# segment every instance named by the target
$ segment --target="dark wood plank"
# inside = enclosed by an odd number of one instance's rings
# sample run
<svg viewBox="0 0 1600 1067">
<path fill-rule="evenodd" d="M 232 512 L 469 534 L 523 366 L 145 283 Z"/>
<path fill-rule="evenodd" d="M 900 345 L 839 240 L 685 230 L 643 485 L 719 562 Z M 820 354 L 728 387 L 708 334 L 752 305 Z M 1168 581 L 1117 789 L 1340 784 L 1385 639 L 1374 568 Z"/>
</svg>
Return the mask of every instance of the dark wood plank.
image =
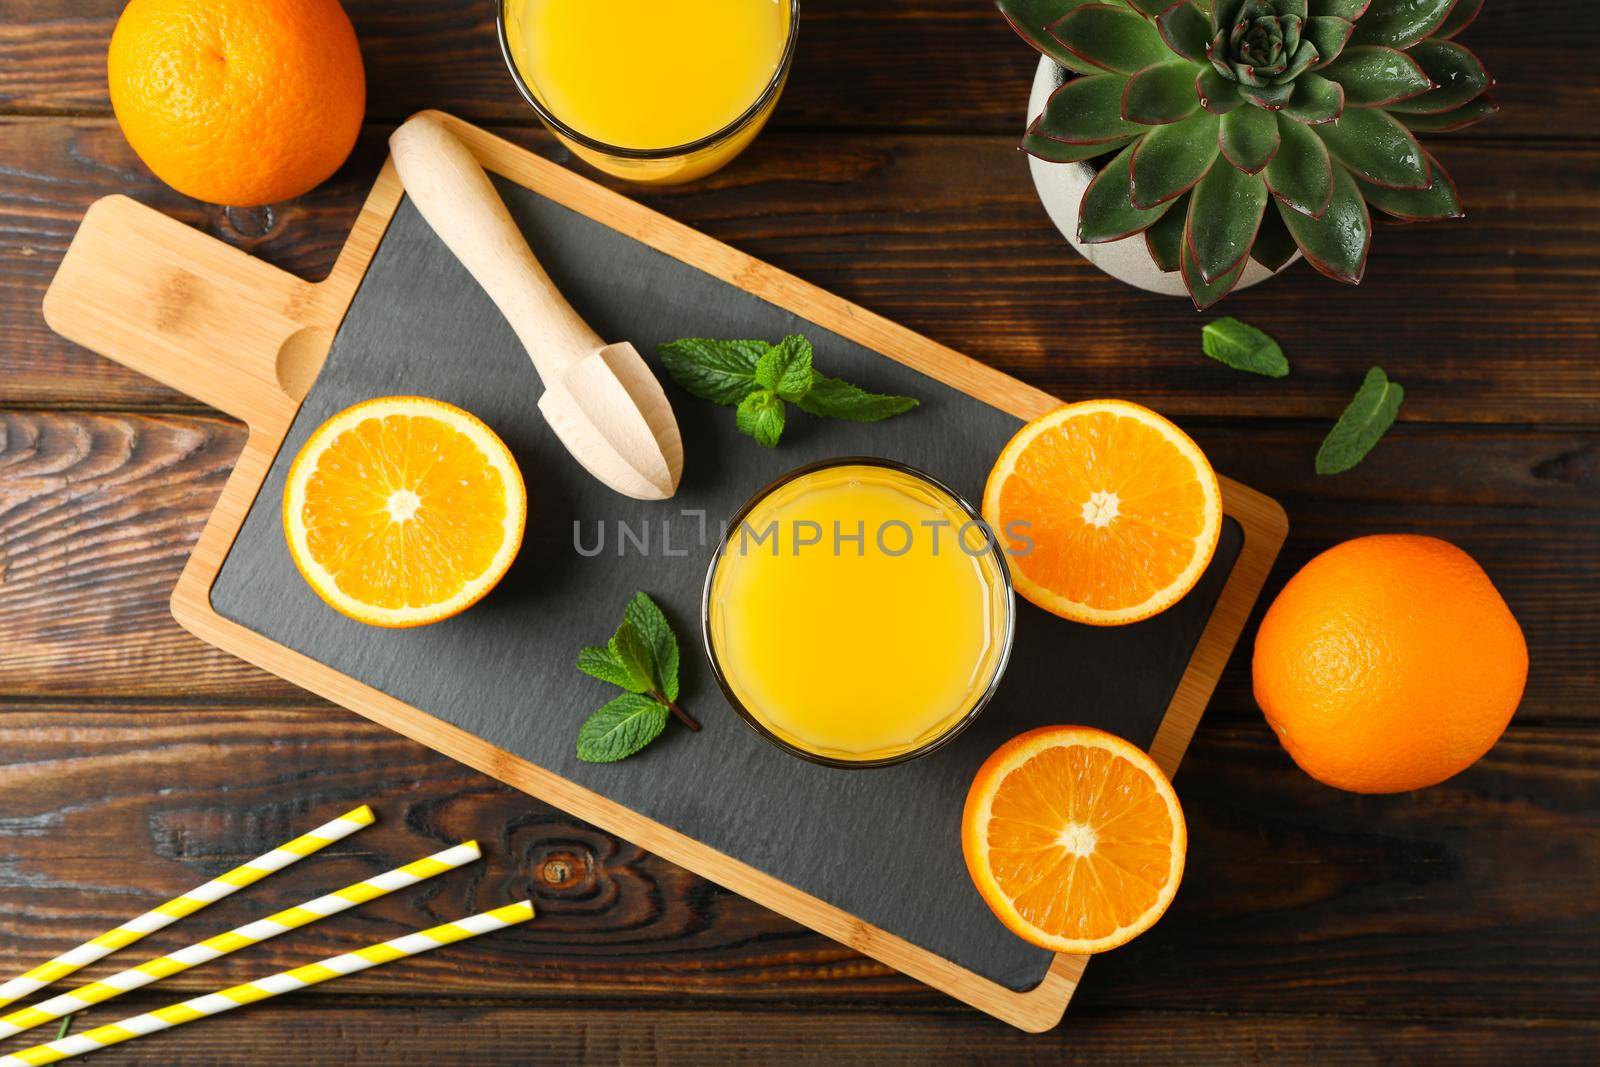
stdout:
<svg viewBox="0 0 1600 1067">
<path fill-rule="evenodd" d="M 166 991 L 192 994 L 531 893 L 541 916 L 527 926 L 407 964 L 408 988 L 431 994 L 511 999 L 622 995 L 676 1005 L 685 995 L 746 1000 L 803 998 L 824 1008 L 871 1004 L 949 1008 L 940 996 L 748 902 L 359 718 L 337 710 L 42 707 L 0 710 L 0 972 L 19 970 L 270 845 L 320 816 L 369 800 L 381 816 L 379 825 L 147 941 L 151 955 L 471 836 L 485 842 L 487 862 L 167 981 Z M 1079 1008 L 1438 1016 L 1481 1014 L 1593 1018 L 1600 1001 L 1600 735 L 1591 727 L 1517 725 L 1480 764 L 1442 787 L 1375 799 L 1327 790 L 1298 771 L 1262 722 L 1205 723 L 1176 781 L 1191 830 L 1186 882 L 1158 928 L 1092 966 L 1076 1000 Z M 340 981 L 343 993 L 393 992 L 394 976 L 377 971 Z M 99 977 L 114 968 L 108 959 L 85 974 Z"/>
<path fill-rule="evenodd" d="M 1379 362 L 1408 388 L 1406 420 L 1594 424 L 1600 413 L 1600 332 L 1600 214 L 1592 190 L 1600 185 L 1600 149 L 1555 146 L 1515 151 L 1462 143 L 1442 153 L 1461 184 L 1472 217 L 1459 223 L 1382 227 L 1366 283 L 1358 289 L 1331 282 L 1304 265 L 1232 300 L 1222 309 L 1275 332 L 1294 360 L 1294 378 L 1278 384 L 1232 375 L 1199 355 L 1198 316 L 1185 299 L 1147 295 L 1099 274 L 1067 246 L 1042 214 L 1021 156 L 1005 138 L 822 136 L 774 133 L 727 171 L 697 186 L 643 195 L 645 201 L 742 249 L 1060 396 L 1123 395 L 1184 415 L 1334 417 L 1370 365 Z M 194 405 L 178 394 L 73 346 L 47 329 L 38 310 L 42 295 L 86 205 L 103 194 L 127 192 L 289 270 L 314 279 L 327 271 L 383 158 L 382 128 L 371 128 L 356 157 L 328 186 L 283 208 L 243 212 L 199 205 L 165 189 L 144 172 L 114 128 L 104 121 L 0 120 L 0 159 L 27 161 L 0 172 L 0 318 L 10 329 L 5 400 L 40 405 Z M 539 131 L 502 131 L 559 159 L 566 155 Z"/>
<path fill-rule="evenodd" d="M 539 1062 L 569 1065 L 636 1063 L 801 1064 L 1029 1065 L 1271 1062 L 1275 1064 L 1348 1065 L 1436 1062 L 1495 1066 L 1523 1060 L 1534 1046 L 1541 1064 L 1587 1064 L 1600 1033 L 1592 1020 L 1557 1020 L 1349 1018 L 1279 1014 L 1199 1015 L 1171 1012 L 1081 1010 L 1070 1013 L 1066 1024 L 1044 1035 L 1026 1035 L 971 1012 L 824 1010 L 802 1006 L 729 1011 L 688 1003 L 681 1009 L 588 1003 L 518 1006 L 349 997 L 327 987 L 119 1046 L 117 1063 L 163 1067 L 176 1062 L 255 1066 L 266 1051 L 306 1067 L 347 1067 L 352 1064 L 471 1063 L 485 1067 Z M 142 1011 L 167 1003 L 147 993 L 130 999 Z M 387 978 L 397 990 L 405 981 L 396 963 Z M 112 1015 L 103 1009 L 85 1018 L 85 1026 Z"/>
<path fill-rule="evenodd" d="M 32 415 L 0 412 L 0 691 L 11 696 L 67 692 L 130 696 L 186 692 L 215 699 L 296 694 L 297 690 L 191 637 L 179 628 L 167 608 L 171 590 L 244 443 L 244 428 L 222 420 L 192 418 Z"/>
<path fill-rule="evenodd" d="M 182 416 L 0 413 L 0 564 L 4 593 L 0 603 L 0 695 L 301 700 L 300 691 L 194 639 L 179 629 L 167 610 L 169 593 L 243 442 L 244 430 L 223 420 Z M 1459 543 L 1483 563 L 1520 619 L 1533 650 L 1534 668 L 1521 714 L 1528 718 L 1593 717 L 1593 695 L 1600 690 L 1600 564 L 1591 548 L 1600 538 L 1600 435 L 1590 431 L 1399 425 L 1362 468 L 1341 477 L 1315 478 L 1310 462 L 1327 424 L 1307 421 L 1187 421 L 1218 469 L 1283 500 L 1291 516 L 1291 537 L 1256 615 L 1297 566 L 1338 540 L 1368 532 L 1407 531 L 1433 534 Z M 1256 715 L 1248 693 L 1248 632 L 1223 681 L 1215 714 Z"/>
<path fill-rule="evenodd" d="M 990 4 L 963 0 L 887 0 L 867 6 L 851 0 L 805 0 L 796 66 L 773 124 L 780 127 L 983 132 L 1019 137 L 1037 54 L 1015 35 Z M 473 120 L 533 125 L 535 118 L 518 95 L 500 59 L 493 23 L 494 5 L 486 0 L 350 0 L 346 5 L 361 40 L 369 80 L 368 113 L 375 122 L 393 121 L 424 107 L 441 107 Z M 1466 136 L 1571 138 L 1600 136 L 1595 117 L 1600 89 L 1587 73 L 1595 40 L 1590 0 L 1495 0 L 1463 37 L 1499 80 L 1504 113 Z M 8 0 L 0 24 L 0 113 L 110 114 L 103 58 L 123 0 Z"/>
</svg>

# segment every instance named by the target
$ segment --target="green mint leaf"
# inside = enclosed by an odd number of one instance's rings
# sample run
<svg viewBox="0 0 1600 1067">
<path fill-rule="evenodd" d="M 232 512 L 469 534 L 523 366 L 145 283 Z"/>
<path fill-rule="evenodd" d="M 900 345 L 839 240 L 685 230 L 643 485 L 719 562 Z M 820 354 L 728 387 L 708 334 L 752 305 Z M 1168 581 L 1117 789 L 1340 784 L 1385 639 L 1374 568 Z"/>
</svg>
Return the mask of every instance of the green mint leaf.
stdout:
<svg viewBox="0 0 1600 1067">
<path fill-rule="evenodd" d="M 619 696 L 592 713 L 580 728 L 577 741 L 577 755 L 580 760 L 592 763 L 615 762 L 636 753 L 660 735 L 665 728 L 668 712 L 665 706 L 646 696 L 630 693 Z"/>
<path fill-rule="evenodd" d="M 775 392 L 784 400 L 797 401 L 811 389 L 813 378 L 812 364 L 814 352 L 811 343 L 802 335 L 789 335 L 771 348 L 759 361 L 756 371 L 756 379 L 760 386 Z"/>
<path fill-rule="evenodd" d="M 577 662 L 578 669 L 592 677 L 626 689 L 633 689 L 634 677 L 625 666 L 613 656 L 608 646 L 591 646 L 585 648 L 580 652 Z"/>
<path fill-rule="evenodd" d="M 1206 355 L 1234 369 L 1280 379 L 1289 373 L 1289 364 L 1281 348 L 1273 338 L 1259 329 L 1231 317 L 1225 317 L 1203 325 L 1202 331 L 1202 346 Z"/>
<path fill-rule="evenodd" d="M 609 653 L 626 674 L 629 680 L 623 687 L 634 693 L 643 693 L 655 688 L 653 656 L 649 643 L 630 622 L 625 619 L 608 642 Z"/>
<path fill-rule="evenodd" d="M 861 422 L 875 422 L 910 410 L 920 403 L 915 398 L 871 393 L 840 379 L 819 374 L 814 374 L 812 388 L 795 401 L 800 408 L 812 415 Z"/>
<path fill-rule="evenodd" d="M 777 446 L 786 422 L 785 402 L 771 389 L 760 389 L 749 394 L 739 403 L 736 414 L 737 427 L 741 432 L 755 439 L 761 447 L 771 448 Z"/>
<path fill-rule="evenodd" d="M 654 667 L 653 674 L 660 687 L 657 691 L 669 701 L 675 701 L 679 693 L 679 648 L 674 632 L 658 605 L 646 593 L 638 592 L 625 608 L 625 621 L 641 635 L 650 648 Z"/>
<path fill-rule="evenodd" d="M 701 338 L 686 338 L 657 346 L 658 356 L 674 381 L 693 395 L 723 405 L 735 405 L 757 386 L 756 371 L 759 361 L 773 347 L 766 342 L 755 340 L 721 340 Z"/>
<path fill-rule="evenodd" d="M 1361 387 L 1321 445 L 1315 458 L 1315 469 L 1319 475 L 1330 475 L 1347 471 L 1359 464 L 1394 422 L 1405 392 L 1400 385 L 1389 380 L 1381 368 L 1374 367 L 1369 370 Z"/>
</svg>

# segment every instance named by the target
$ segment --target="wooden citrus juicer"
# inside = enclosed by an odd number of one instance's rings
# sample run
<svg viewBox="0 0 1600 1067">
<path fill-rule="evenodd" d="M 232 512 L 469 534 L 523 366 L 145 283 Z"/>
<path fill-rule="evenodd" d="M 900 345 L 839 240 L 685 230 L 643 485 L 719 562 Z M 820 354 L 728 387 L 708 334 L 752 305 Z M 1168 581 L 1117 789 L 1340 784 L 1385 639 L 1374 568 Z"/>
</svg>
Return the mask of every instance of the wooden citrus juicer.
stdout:
<svg viewBox="0 0 1600 1067">
<path fill-rule="evenodd" d="M 492 299 L 526 349 L 545 388 L 537 407 L 571 455 L 596 478 L 619 493 L 638 499 L 667 499 L 675 493 L 681 476 L 683 453 L 678 425 L 662 387 L 630 342 L 604 343 L 567 302 L 540 265 L 486 173 L 471 152 L 437 116 L 424 114 L 407 119 L 390 138 L 391 153 L 405 191 L 425 220 Z"/>
</svg>

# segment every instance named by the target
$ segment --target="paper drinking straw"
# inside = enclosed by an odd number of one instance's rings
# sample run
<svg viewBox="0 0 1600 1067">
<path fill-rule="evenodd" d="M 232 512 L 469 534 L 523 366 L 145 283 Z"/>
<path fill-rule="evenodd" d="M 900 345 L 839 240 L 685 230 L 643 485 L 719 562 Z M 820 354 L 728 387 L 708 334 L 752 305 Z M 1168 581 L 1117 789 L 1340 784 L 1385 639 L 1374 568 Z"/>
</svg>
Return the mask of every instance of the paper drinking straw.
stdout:
<svg viewBox="0 0 1600 1067">
<path fill-rule="evenodd" d="M 16 978 L 0 984 L 0 1008 L 30 994 L 126 946 L 309 855 L 371 824 L 375 817 L 369 806 L 363 805 L 327 823 L 70 950 Z"/>
<path fill-rule="evenodd" d="M 469 917 L 276 974 L 33 1047 L 0 1058 L 0 1067 L 34 1067 L 93 1052 L 145 1035 L 317 984 L 331 979 L 527 921 L 535 915 L 531 901 L 525 901 Z"/>
<path fill-rule="evenodd" d="M 168 954 L 0 1018 L 0 1040 L 102 1002 L 169 976 L 338 913 L 375 898 L 479 859 L 482 852 L 473 840 L 375 876 Z"/>
</svg>

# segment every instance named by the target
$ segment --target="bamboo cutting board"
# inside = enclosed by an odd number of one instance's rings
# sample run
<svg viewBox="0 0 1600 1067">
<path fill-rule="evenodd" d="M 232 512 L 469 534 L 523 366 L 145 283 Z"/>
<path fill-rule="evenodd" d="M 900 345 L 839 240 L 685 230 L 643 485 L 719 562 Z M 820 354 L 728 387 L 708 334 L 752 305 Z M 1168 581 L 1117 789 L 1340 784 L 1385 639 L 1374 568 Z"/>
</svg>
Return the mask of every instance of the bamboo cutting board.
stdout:
<svg viewBox="0 0 1600 1067">
<path fill-rule="evenodd" d="M 1017 644 L 1001 693 L 975 725 L 943 751 L 894 769 L 846 772 L 797 762 L 758 740 L 723 703 L 698 648 L 698 591 L 716 524 L 780 471 L 821 456 L 875 453 L 923 467 L 975 499 L 990 461 L 1017 424 L 1059 402 L 463 123 L 447 119 L 492 173 L 539 256 L 579 311 L 605 336 L 634 341 L 642 351 L 682 334 L 776 337 L 799 329 L 815 340 L 822 369 L 876 390 L 911 393 L 924 401 L 916 413 L 873 426 L 796 420 L 773 453 L 735 435 L 730 414 L 667 387 L 685 433 L 686 471 L 679 497 L 663 503 L 627 502 L 584 476 L 539 421 L 532 368 L 492 306 L 404 200 L 391 167 L 384 167 L 328 280 L 308 284 L 121 197 L 92 205 L 45 299 L 45 316 L 56 331 L 244 420 L 249 440 L 173 596 L 174 615 L 199 637 L 674 861 L 1015 1025 L 1038 1031 L 1058 1022 L 1085 962 L 1028 947 L 1000 928 L 966 880 L 956 831 L 961 800 L 974 767 L 1007 736 L 1050 721 L 1101 725 L 1148 747 L 1168 773 L 1174 771 L 1287 531 L 1282 509 L 1261 495 L 1222 478 L 1227 522 L 1214 564 L 1189 598 L 1154 621 L 1108 631 L 1074 626 L 1019 604 Z M 492 597 L 457 619 L 415 631 L 382 634 L 334 615 L 298 579 L 283 547 L 278 515 L 284 467 L 313 428 L 334 411 L 371 395 L 430 394 L 475 411 L 508 440 L 530 484 L 530 531 L 518 563 Z M 685 645 L 685 702 L 707 726 L 700 736 L 676 732 L 619 765 L 581 765 L 570 752 L 579 722 L 610 694 L 571 668 L 578 647 L 605 638 L 635 588 L 663 602 Z M 656 552 L 618 550 L 621 525 L 655 534 Z M 597 557 L 584 552 L 605 525 L 614 541 Z"/>
</svg>

